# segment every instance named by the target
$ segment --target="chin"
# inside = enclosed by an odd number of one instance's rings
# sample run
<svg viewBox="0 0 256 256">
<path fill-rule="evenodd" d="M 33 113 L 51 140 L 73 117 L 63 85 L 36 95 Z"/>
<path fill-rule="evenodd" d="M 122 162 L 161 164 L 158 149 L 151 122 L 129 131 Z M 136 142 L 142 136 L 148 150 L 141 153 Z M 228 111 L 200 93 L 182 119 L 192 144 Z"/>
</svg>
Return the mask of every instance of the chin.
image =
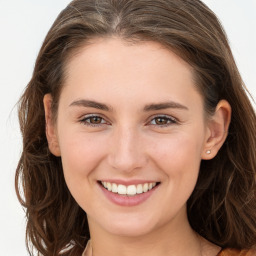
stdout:
<svg viewBox="0 0 256 256">
<path fill-rule="evenodd" d="M 120 236 L 133 237 L 143 236 L 144 235 L 152 232 L 157 225 L 156 221 L 151 220 L 153 219 L 142 217 L 133 217 L 129 216 L 123 217 L 120 216 L 119 218 L 113 218 L 113 221 L 107 221 L 101 224 L 104 229 L 109 233 Z"/>
<path fill-rule="evenodd" d="M 107 231 L 112 234 L 115 235 L 127 237 L 137 237 L 145 235 L 150 233 L 152 230 L 151 228 L 147 226 L 137 225 L 137 226 L 133 224 L 133 225 L 117 225 L 109 227 Z"/>
</svg>

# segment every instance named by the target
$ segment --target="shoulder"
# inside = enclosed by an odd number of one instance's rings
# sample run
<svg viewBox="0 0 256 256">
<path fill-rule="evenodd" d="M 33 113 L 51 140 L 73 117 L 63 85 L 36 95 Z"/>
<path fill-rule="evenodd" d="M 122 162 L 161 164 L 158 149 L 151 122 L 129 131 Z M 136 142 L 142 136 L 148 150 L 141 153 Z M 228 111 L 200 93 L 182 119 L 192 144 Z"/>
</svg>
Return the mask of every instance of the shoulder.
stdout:
<svg viewBox="0 0 256 256">
<path fill-rule="evenodd" d="M 256 256 L 256 249 L 247 250 L 243 250 L 231 249 L 228 248 L 226 249 L 221 250 L 219 254 L 216 256 Z"/>
</svg>

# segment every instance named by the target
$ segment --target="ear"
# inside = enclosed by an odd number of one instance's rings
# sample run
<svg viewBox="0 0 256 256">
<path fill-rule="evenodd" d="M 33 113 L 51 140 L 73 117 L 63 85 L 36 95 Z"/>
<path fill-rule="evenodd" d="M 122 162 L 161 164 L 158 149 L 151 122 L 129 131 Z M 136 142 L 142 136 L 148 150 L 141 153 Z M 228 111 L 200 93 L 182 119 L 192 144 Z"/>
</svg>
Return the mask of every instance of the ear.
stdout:
<svg viewBox="0 0 256 256">
<path fill-rule="evenodd" d="M 229 103 L 225 100 L 221 100 L 218 104 L 215 111 L 214 115 L 208 121 L 207 125 L 207 129 L 204 147 L 201 155 L 202 159 L 207 160 L 214 158 L 217 154 L 221 147 L 224 143 L 226 139 L 228 134 L 228 130 L 231 119 L 231 107 Z"/>
<path fill-rule="evenodd" d="M 46 131 L 46 135 L 48 142 L 48 146 L 51 153 L 56 156 L 61 156 L 60 151 L 57 134 L 56 125 L 53 118 L 52 111 L 52 98 L 51 94 L 46 94 L 43 100 L 45 113 Z"/>
</svg>

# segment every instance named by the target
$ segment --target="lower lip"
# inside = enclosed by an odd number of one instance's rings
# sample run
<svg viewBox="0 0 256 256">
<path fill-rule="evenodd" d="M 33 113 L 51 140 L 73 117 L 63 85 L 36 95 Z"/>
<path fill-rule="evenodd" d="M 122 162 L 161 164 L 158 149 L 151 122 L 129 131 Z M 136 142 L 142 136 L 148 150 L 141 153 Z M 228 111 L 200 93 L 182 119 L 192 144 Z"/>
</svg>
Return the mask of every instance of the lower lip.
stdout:
<svg viewBox="0 0 256 256">
<path fill-rule="evenodd" d="M 146 192 L 132 196 L 122 195 L 120 195 L 116 193 L 111 192 L 99 184 L 100 187 L 106 197 L 112 202 L 118 205 L 123 206 L 135 206 L 143 203 L 144 202 L 155 192 L 159 185 L 156 186 L 147 192 Z"/>
</svg>

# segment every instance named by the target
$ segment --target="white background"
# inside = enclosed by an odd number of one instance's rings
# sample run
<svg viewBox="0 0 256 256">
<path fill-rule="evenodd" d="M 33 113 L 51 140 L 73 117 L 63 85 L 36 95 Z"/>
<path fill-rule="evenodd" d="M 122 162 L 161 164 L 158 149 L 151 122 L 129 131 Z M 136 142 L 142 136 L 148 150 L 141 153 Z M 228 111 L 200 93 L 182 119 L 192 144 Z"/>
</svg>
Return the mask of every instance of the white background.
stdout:
<svg viewBox="0 0 256 256">
<path fill-rule="evenodd" d="M 16 198 L 14 187 L 14 176 L 17 163 L 21 150 L 21 141 L 15 105 L 24 88 L 30 79 L 37 54 L 44 38 L 51 25 L 59 13 L 69 2 L 69 0 L 0 0 L 0 118 L 0 158 L 1 162 L 0 177 L 0 255 L 9 256 L 23 256 L 28 255 L 25 246 L 25 216 L 23 211 Z M 204 0 L 217 15 L 220 19 L 228 35 L 234 55 L 243 78 L 248 88 L 256 99 L 256 0 Z"/>
</svg>

